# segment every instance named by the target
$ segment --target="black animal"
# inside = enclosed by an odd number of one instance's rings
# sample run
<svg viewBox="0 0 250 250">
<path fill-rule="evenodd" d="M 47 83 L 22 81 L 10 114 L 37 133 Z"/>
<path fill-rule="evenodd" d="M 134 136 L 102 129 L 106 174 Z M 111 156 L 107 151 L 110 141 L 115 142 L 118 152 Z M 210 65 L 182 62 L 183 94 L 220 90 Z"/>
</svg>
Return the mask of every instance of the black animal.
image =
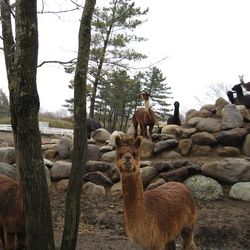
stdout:
<svg viewBox="0 0 250 250">
<path fill-rule="evenodd" d="M 242 84 L 238 84 L 236 85 L 231 89 L 236 92 L 237 96 L 237 99 L 240 105 L 244 105 L 245 107 L 249 109 L 250 107 L 250 95 L 244 95 L 243 92 L 241 85 Z"/>
<path fill-rule="evenodd" d="M 229 100 L 232 104 L 239 105 L 238 99 L 234 97 L 234 93 L 236 93 L 232 91 L 228 91 L 227 94 Z"/>
<path fill-rule="evenodd" d="M 180 126 L 181 125 L 181 121 L 179 115 L 179 107 L 180 105 L 178 101 L 177 101 L 175 102 L 174 103 L 174 115 L 172 115 L 168 118 L 167 123 L 168 124 L 175 124 Z"/>
<path fill-rule="evenodd" d="M 93 131 L 102 127 L 102 124 L 98 121 L 95 120 L 91 118 L 87 118 L 87 136 L 89 140 L 91 138 L 91 134 Z"/>
</svg>

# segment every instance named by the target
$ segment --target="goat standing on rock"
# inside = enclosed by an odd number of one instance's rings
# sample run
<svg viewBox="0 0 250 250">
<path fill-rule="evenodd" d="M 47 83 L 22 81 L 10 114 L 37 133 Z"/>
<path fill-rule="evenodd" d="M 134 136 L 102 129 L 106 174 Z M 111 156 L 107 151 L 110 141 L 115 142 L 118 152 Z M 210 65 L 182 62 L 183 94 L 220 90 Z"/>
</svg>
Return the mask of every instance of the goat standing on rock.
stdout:
<svg viewBox="0 0 250 250">
<path fill-rule="evenodd" d="M 183 249 L 190 250 L 197 249 L 193 240 L 194 232 L 194 228 L 196 221 L 196 206 L 190 191 L 186 188 L 184 184 L 176 182 L 169 182 L 157 188 L 147 191 L 144 194 L 140 170 L 140 159 L 139 152 L 142 138 L 138 136 L 135 140 L 133 137 L 122 137 L 116 136 L 116 146 L 117 152 L 116 165 L 120 173 L 122 186 L 122 190 L 124 201 L 124 216 L 126 232 L 132 241 L 140 245 L 145 249 L 156 250 L 166 250 L 175 249 L 175 239 L 181 232 L 183 239 Z"/>
<path fill-rule="evenodd" d="M 1 237 L 3 244 L 5 250 L 12 250 L 16 249 L 21 250 L 26 250 L 26 235 L 24 219 L 23 196 L 23 194 L 19 183 L 4 175 L 0 174 L 0 229 Z M 17 245 L 15 249 L 15 235 L 17 238 Z"/>
</svg>

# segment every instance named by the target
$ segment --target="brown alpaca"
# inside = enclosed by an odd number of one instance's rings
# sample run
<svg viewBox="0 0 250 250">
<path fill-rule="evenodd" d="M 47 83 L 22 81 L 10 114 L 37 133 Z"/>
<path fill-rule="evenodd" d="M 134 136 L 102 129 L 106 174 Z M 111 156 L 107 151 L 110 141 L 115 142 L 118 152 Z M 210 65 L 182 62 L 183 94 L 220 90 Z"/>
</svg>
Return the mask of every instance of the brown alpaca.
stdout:
<svg viewBox="0 0 250 250">
<path fill-rule="evenodd" d="M 156 250 L 160 250 L 175 249 L 175 240 L 178 235 L 182 233 L 183 241 L 183 249 L 197 249 L 193 240 L 194 232 L 194 228 L 196 221 L 196 205 L 189 190 L 181 183 L 175 182 L 170 182 L 152 190 L 144 192 L 139 166 L 140 162 L 139 150 L 141 142 L 141 137 L 134 138 L 132 137 L 116 137 L 116 143 L 117 153 L 116 164 L 121 176 L 122 190 L 124 201 L 124 213 L 125 227 L 128 237 L 134 242 L 140 245 L 145 249 Z"/>
<path fill-rule="evenodd" d="M 140 108 L 136 110 L 132 117 L 132 122 L 134 129 L 134 137 L 136 138 L 138 134 L 138 124 L 140 128 L 140 135 L 145 137 L 146 138 L 151 137 L 153 128 L 155 123 L 154 124 L 154 120 L 149 117 L 144 108 Z M 155 115 L 151 108 L 149 111 L 151 115 L 151 116 L 155 116 Z M 148 137 L 147 128 L 149 125 L 149 135 Z"/>
<path fill-rule="evenodd" d="M 1 237 L 5 250 L 26 250 L 26 236 L 24 220 L 23 203 L 23 195 L 19 183 L 8 177 L 4 175 L 0 174 L 0 231 Z M 17 238 L 17 246 L 15 246 L 15 235 Z"/>
<path fill-rule="evenodd" d="M 152 108 L 152 101 L 151 96 L 146 90 L 145 92 L 141 92 L 138 96 L 139 97 L 143 100 L 144 104 L 144 109 L 146 112 L 150 120 L 153 120 L 154 124 L 157 124 L 159 127 L 158 123 L 155 113 L 153 112 L 151 108 Z"/>
</svg>

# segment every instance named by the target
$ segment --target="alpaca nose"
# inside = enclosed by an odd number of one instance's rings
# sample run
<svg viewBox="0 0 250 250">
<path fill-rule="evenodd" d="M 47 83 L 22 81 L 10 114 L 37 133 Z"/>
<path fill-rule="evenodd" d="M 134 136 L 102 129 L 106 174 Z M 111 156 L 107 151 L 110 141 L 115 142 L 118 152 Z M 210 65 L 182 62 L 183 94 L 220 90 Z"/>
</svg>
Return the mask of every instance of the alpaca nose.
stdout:
<svg viewBox="0 0 250 250">
<path fill-rule="evenodd" d="M 126 153 L 124 157 L 126 161 L 132 160 L 131 159 L 132 157 L 131 156 L 128 152 L 127 155 Z"/>
</svg>

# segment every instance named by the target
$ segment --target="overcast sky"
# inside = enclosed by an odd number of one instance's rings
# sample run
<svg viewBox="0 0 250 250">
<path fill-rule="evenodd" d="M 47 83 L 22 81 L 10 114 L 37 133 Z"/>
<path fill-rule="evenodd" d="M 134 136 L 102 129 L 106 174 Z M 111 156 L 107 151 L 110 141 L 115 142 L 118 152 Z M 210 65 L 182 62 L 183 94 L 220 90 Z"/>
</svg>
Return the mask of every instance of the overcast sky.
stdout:
<svg viewBox="0 0 250 250">
<path fill-rule="evenodd" d="M 235 84 L 239 83 L 238 75 L 243 75 L 246 82 L 250 81 L 250 68 L 249 64 L 250 56 L 250 21 L 249 17 L 250 5 L 250 0 L 146 0 L 135 0 L 136 6 L 149 7 L 148 21 L 138 29 L 138 33 L 149 40 L 138 47 L 149 57 L 146 61 L 136 64 L 139 68 L 156 62 L 165 57 L 168 58 L 155 66 L 160 68 L 167 78 L 166 82 L 172 89 L 174 103 L 176 99 L 180 102 L 182 113 L 192 108 L 198 109 L 200 106 L 195 97 L 199 97 L 207 104 L 215 101 L 207 98 L 207 87 L 213 84 L 224 83 L 229 89 Z M 57 15 L 47 14 L 39 15 L 39 63 L 45 60 L 58 60 L 67 61 L 76 57 L 80 12 L 76 12 L 69 14 Z M 37 81 L 42 110 L 55 111 L 60 109 L 66 98 L 72 97 L 73 93 L 68 87 L 69 82 L 74 76 L 66 73 L 61 65 L 46 65 L 38 69 Z M 44 0 L 45 7 L 49 4 L 50 8 L 56 10 L 74 6 L 67 0 Z M 0 69 L 1 75 L 0 86 L 6 94 L 8 90 L 2 51 L 0 51 Z M 103 1 L 97 0 L 97 5 Z"/>
</svg>

